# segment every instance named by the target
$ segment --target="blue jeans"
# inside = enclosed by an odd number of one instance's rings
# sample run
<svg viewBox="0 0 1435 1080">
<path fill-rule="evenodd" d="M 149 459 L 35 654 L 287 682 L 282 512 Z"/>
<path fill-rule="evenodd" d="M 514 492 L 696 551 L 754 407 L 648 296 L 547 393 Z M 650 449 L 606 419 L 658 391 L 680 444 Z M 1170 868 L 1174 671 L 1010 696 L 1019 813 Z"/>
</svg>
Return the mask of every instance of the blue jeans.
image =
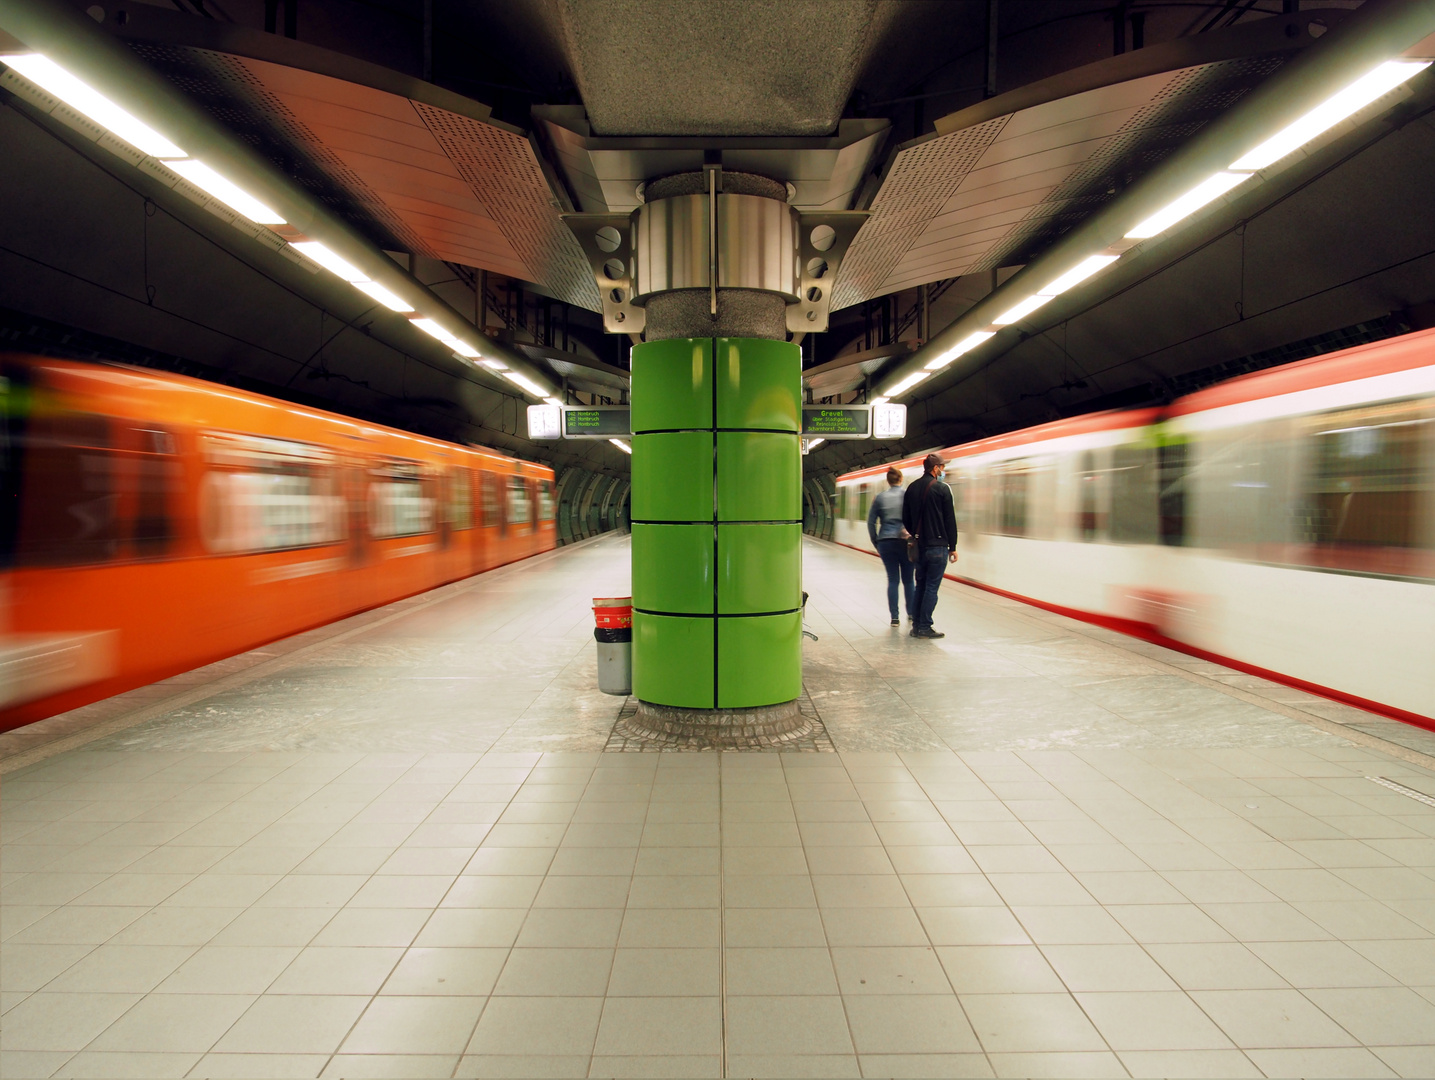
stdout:
<svg viewBox="0 0 1435 1080">
<path fill-rule="evenodd" d="M 914 569 L 906 554 L 906 540 L 898 538 L 888 538 L 877 541 L 878 552 L 886 569 L 888 586 L 887 595 L 891 619 L 895 621 L 899 619 L 898 594 L 899 577 L 903 588 L 906 610 L 909 618 L 915 617 L 916 608 L 914 590 Z"/>
<path fill-rule="evenodd" d="M 913 631 L 931 629 L 934 609 L 937 603 L 939 590 L 950 551 L 946 546 L 930 546 L 922 549 L 915 567 L 915 589 L 918 601 L 917 610 L 913 617 Z"/>
</svg>

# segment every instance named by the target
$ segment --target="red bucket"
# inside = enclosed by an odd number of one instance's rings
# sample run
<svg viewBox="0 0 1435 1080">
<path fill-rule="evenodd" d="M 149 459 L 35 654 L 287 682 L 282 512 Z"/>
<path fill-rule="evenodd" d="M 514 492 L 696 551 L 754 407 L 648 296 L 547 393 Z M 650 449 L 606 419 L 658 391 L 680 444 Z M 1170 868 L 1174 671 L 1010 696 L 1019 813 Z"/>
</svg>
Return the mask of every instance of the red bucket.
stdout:
<svg viewBox="0 0 1435 1080">
<path fill-rule="evenodd" d="M 602 629 L 629 629 L 632 625 L 632 597 L 611 597 L 609 598 L 593 598 L 593 605 L 596 627 Z"/>
</svg>

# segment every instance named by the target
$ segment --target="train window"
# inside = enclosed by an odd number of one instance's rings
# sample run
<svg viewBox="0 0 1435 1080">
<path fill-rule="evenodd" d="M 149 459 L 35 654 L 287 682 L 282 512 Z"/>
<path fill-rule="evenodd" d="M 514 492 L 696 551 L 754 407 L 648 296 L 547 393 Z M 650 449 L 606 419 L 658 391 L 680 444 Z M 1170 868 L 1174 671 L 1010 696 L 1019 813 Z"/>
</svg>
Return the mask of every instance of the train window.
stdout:
<svg viewBox="0 0 1435 1080">
<path fill-rule="evenodd" d="M 501 501 L 499 495 L 499 480 L 497 476 L 488 472 L 480 473 L 482 506 L 482 525 L 486 527 L 501 526 L 503 522 L 502 518 Z"/>
<path fill-rule="evenodd" d="M 457 467 L 451 472 L 448 488 L 448 520 L 453 530 L 464 530 L 473 526 L 471 477 L 470 471 L 463 467 Z"/>
<path fill-rule="evenodd" d="M 838 503 L 837 516 L 845 520 L 849 518 L 849 495 L 850 487 L 845 485 L 838 489 Z"/>
<path fill-rule="evenodd" d="M 1157 468 L 1159 533 L 1161 543 L 1168 546 L 1182 546 L 1186 543 L 1185 530 L 1187 459 L 1187 443 L 1166 443 L 1159 447 Z"/>
<path fill-rule="evenodd" d="M 371 535 L 377 538 L 392 538 L 424 534 L 435 530 L 435 500 L 426 494 L 421 464 L 417 462 L 402 460 L 391 460 L 373 470 L 369 490 L 369 515 Z"/>
<path fill-rule="evenodd" d="M 546 479 L 539 482 L 538 509 L 539 521 L 553 521 L 555 512 L 552 483 Z"/>
<path fill-rule="evenodd" d="M 529 522 L 531 515 L 531 502 L 528 488 L 523 478 L 519 476 L 509 476 L 507 486 L 507 521 L 512 524 L 523 524 Z"/>
<path fill-rule="evenodd" d="M 1104 490 L 1105 483 L 1102 471 L 1098 468 L 1095 454 L 1089 450 L 1082 455 L 1080 465 L 1078 495 L 1078 535 L 1083 542 L 1098 541 L 1105 533 L 1106 521 Z"/>
<path fill-rule="evenodd" d="M 173 436 L 165 430 L 152 428 L 136 428 L 127 433 L 132 446 L 124 456 L 129 459 L 120 464 L 126 474 L 124 487 L 133 485 L 134 503 L 130 537 L 134 552 L 141 557 L 156 558 L 166 553 L 174 539 L 174 524 L 170 509 L 172 499 L 180 493 L 182 479 Z"/>
<path fill-rule="evenodd" d="M 37 414 L 30 417 L 22 448 L 23 477 L 15 558 L 21 565 L 76 565 L 109 561 L 118 555 L 121 535 L 119 512 L 120 493 L 108 420 L 102 416 L 86 414 Z"/>
<path fill-rule="evenodd" d="M 7 566 L 12 559 L 18 511 L 19 481 L 18 462 L 15 443 L 20 421 L 20 388 L 4 376 L 0 376 L 0 567 Z"/>
<path fill-rule="evenodd" d="M 994 484 L 997 503 L 995 531 L 1000 535 L 1025 536 L 1028 531 L 1028 503 L 1030 470 L 1029 463 L 1023 460 L 997 464 L 993 469 Z"/>
<path fill-rule="evenodd" d="M 1272 547 L 1289 543 L 1295 518 L 1291 505 L 1291 446 L 1283 437 L 1284 421 L 1267 424 L 1219 430 L 1202 436 L 1187 452 L 1193 456 L 1186 483 L 1193 505 L 1188 511 L 1195 527 L 1189 543 L 1266 561 L 1285 561 L 1288 557 Z"/>
<path fill-rule="evenodd" d="M 1153 543 L 1156 538 L 1157 516 L 1154 455 L 1150 447 L 1129 444 L 1114 448 L 1110 473 L 1111 483 L 1110 539 L 1117 543 Z"/>
<path fill-rule="evenodd" d="M 865 521 L 869 510 L 871 497 L 869 484 L 864 483 L 859 486 L 859 498 L 856 516 L 856 520 Z"/>
<path fill-rule="evenodd" d="M 1435 543 L 1428 517 L 1435 482 L 1426 448 L 1435 437 L 1435 420 L 1407 404 L 1397 403 L 1328 413 L 1312 420 L 1306 429 L 1307 458 L 1299 515 L 1305 549 L 1300 562 L 1328 568 L 1406 576 L 1431 576 L 1432 559 L 1414 554 L 1417 549 L 1431 550 Z"/>
<path fill-rule="evenodd" d="M 206 431 L 200 440 L 206 471 L 200 487 L 200 533 L 206 548 L 213 553 L 238 554 L 316 546 L 342 542 L 346 534 L 346 504 L 340 490 L 335 455 L 327 448 L 269 437 Z"/>
</svg>

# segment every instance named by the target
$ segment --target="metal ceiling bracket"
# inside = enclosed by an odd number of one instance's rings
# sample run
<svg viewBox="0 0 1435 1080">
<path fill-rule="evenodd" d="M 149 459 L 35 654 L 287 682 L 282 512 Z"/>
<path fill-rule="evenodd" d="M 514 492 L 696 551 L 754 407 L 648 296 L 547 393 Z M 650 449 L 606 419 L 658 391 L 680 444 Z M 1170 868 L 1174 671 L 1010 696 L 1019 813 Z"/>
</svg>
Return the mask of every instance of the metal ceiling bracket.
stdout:
<svg viewBox="0 0 1435 1080">
<path fill-rule="evenodd" d="M 634 286 L 637 270 L 634 243 L 636 214 L 599 214 L 568 213 L 561 216 L 578 241 L 591 267 L 600 295 L 605 332 L 639 334 L 645 327 L 645 311 L 633 302 Z"/>
<path fill-rule="evenodd" d="M 797 303 L 788 305 L 786 313 L 788 330 L 794 333 L 827 331 L 832 292 L 845 254 L 869 215 L 867 211 L 831 211 L 827 212 L 806 212 L 798 214 L 797 271 L 799 282 L 799 297 Z"/>
</svg>

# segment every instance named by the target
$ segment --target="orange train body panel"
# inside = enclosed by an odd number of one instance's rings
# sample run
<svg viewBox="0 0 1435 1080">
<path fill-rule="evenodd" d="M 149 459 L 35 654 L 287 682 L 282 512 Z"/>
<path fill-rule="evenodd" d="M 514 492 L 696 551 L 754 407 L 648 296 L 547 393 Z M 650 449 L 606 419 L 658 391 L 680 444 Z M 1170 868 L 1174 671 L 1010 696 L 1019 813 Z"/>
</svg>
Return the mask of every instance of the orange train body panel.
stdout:
<svg viewBox="0 0 1435 1080">
<path fill-rule="evenodd" d="M 0 693 L 0 731 L 8 729 L 173 675 L 298 632 L 554 548 L 553 471 L 482 448 L 460 446 L 188 378 L 121 366 L 0 355 Z"/>
</svg>

